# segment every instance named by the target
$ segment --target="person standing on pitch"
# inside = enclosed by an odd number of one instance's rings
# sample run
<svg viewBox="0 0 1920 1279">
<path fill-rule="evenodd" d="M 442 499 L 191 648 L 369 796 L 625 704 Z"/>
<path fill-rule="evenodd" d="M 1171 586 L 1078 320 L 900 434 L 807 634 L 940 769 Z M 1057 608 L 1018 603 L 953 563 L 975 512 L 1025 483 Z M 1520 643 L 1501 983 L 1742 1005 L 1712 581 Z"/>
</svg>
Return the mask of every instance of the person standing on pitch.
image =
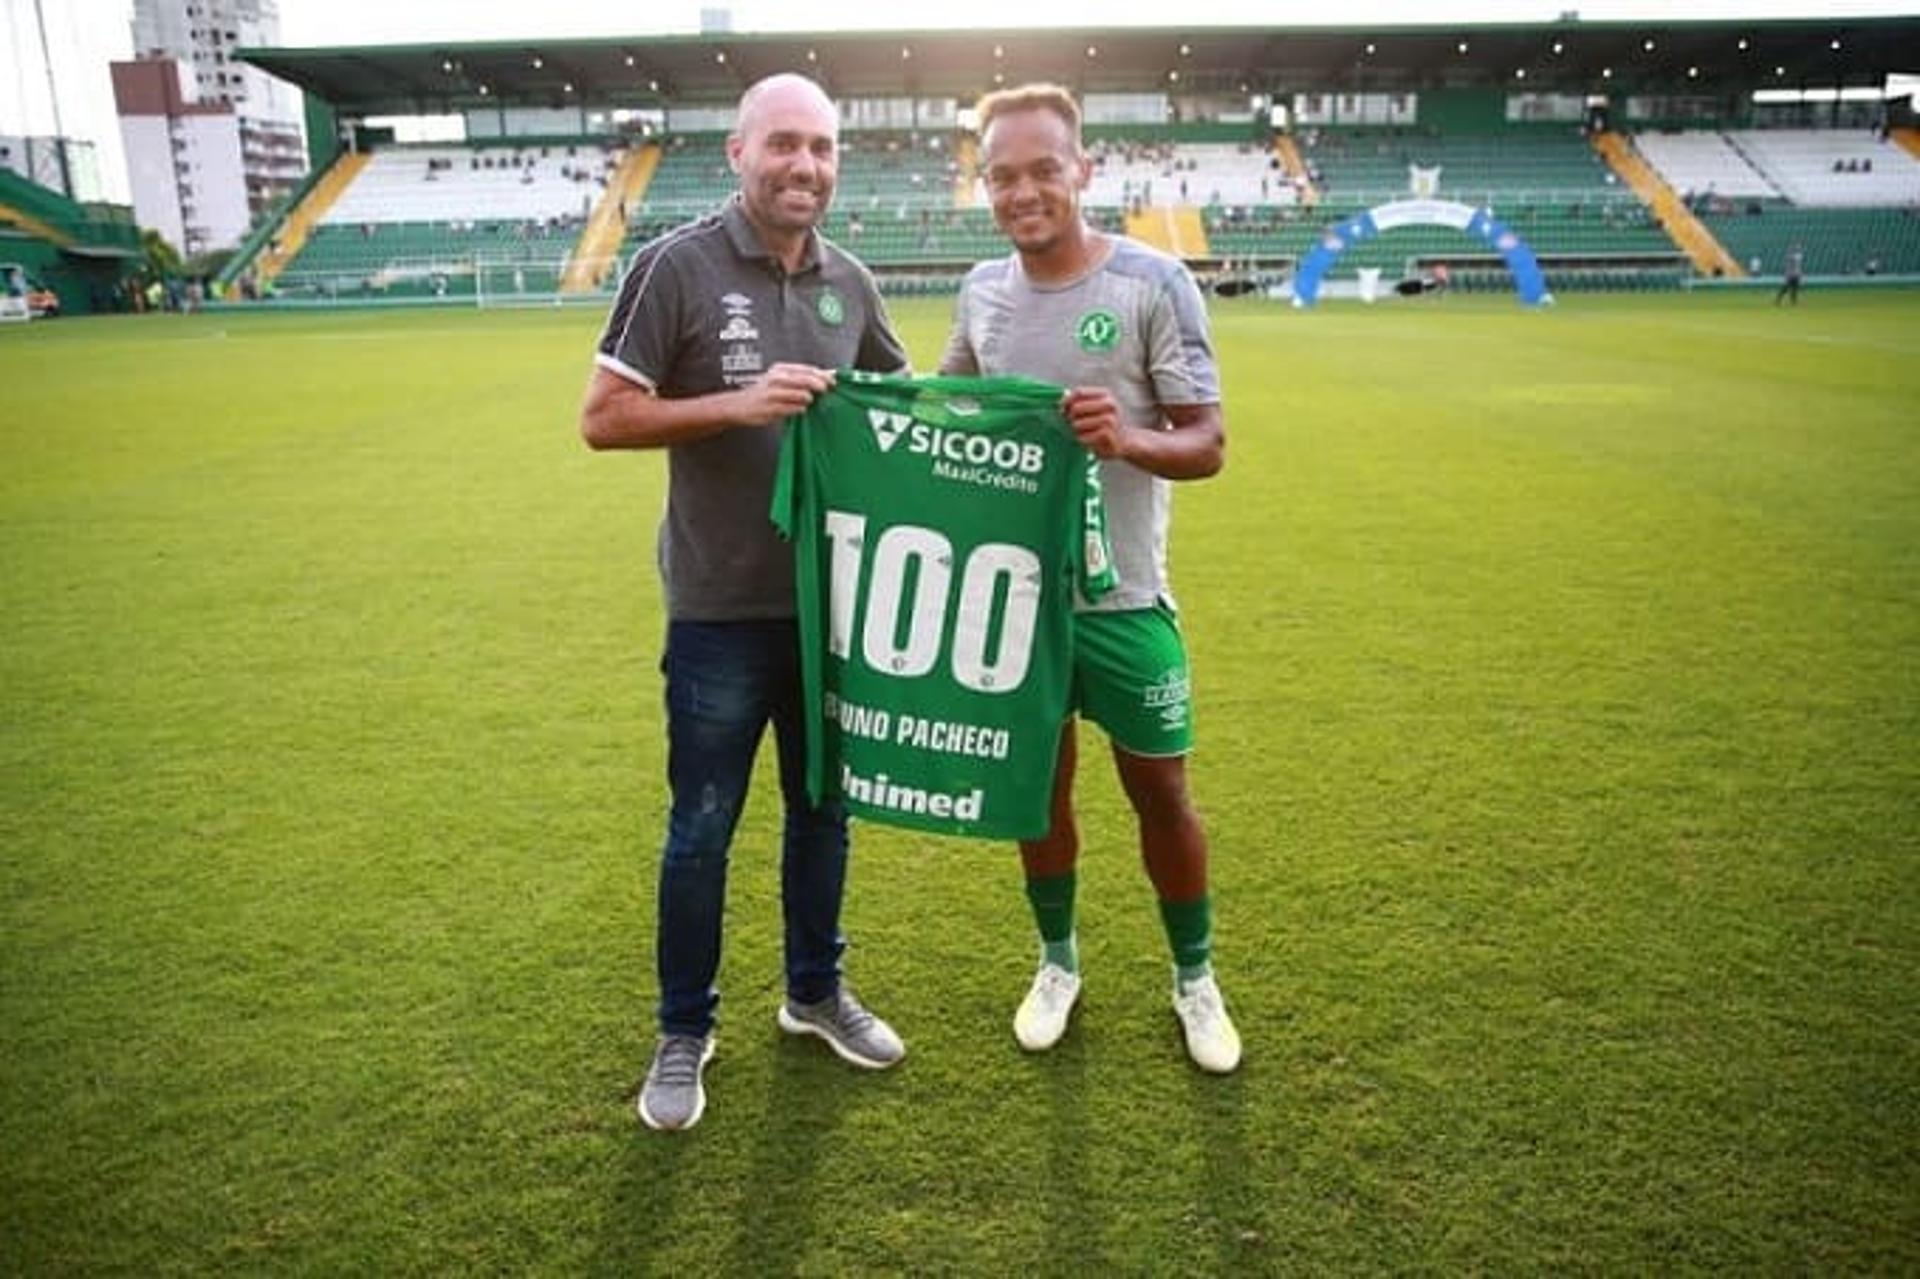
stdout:
<svg viewBox="0 0 1920 1279">
<path fill-rule="evenodd" d="M 875 1070 L 895 1065 L 906 1051 L 899 1037 L 842 984 L 840 916 L 848 849 L 846 818 L 838 803 L 808 803 L 792 548 L 777 538 L 768 514 L 782 422 L 831 386 L 838 366 L 894 374 L 909 364 L 867 270 L 815 232 L 830 203 L 836 178 L 838 118 L 819 86 L 798 75 L 776 75 L 751 86 L 742 98 L 726 151 L 739 191 L 721 210 L 654 239 L 635 255 L 608 320 L 582 410 L 581 432 L 592 449 L 666 449 L 670 486 L 657 549 L 669 617 L 664 654 L 670 811 L 658 886 L 659 1040 L 637 1104 L 643 1122 L 659 1130 L 697 1124 L 705 1107 L 703 1068 L 712 1055 L 728 853 L 763 730 L 774 725 L 785 811 L 782 863 L 786 995 L 777 1019 L 785 1032 L 819 1036 L 846 1061 Z"/>
<path fill-rule="evenodd" d="M 1774 300 L 1777 307 L 1784 297 L 1788 299 L 1797 307 L 1802 282 L 1804 255 L 1800 245 L 1796 243 L 1789 247 L 1784 260 L 1784 277 L 1783 282 Z"/>
<path fill-rule="evenodd" d="M 1053 85 L 1031 85 L 989 94 L 979 105 L 984 177 L 995 221 L 1014 246 L 1011 257 L 977 265 L 964 282 L 941 367 L 942 373 L 1031 376 L 1069 386 L 1062 409 L 1079 440 L 1098 457 L 1117 587 L 1096 605 L 1079 604 L 1075 620 L 1074 704 L 1108 733 L 1120 780 L 1136 815 L 1141 856 L 1157 895 L 1175 966 L 1173 1001 L 1191 1058 L 1206 1071 L 1224 1074 L 1237 1068 L 1242 1048 L 1213 973 L 1206 837 L 1188 795 L 1184 758 L 1192 745 L 1188 661 L 1168 587 L 1166 553 L 1171 481 L 1210 477 L 1223 465 L 1224 431 L 1219 383 L 1202 300 L 1192 277 L 1178 261 L 1138 243 L 1093 231 L 1081 217 L 1080 200 L 1092 171 L 1081 145 L 1079 112 L 1069 93 Z M 1017 1041 L 1030 1052 L 1051 1048 L 1064 1034 L 1081 986 L 1074 920 L 1078 839 L 1072 803 L 1077 733 L 1071 719 L 1062 730 L 1048 835 L 1020 845 L 1027 891 L 1042 941 L 1041 966 L 1013 1021 Z"/>
</svg>

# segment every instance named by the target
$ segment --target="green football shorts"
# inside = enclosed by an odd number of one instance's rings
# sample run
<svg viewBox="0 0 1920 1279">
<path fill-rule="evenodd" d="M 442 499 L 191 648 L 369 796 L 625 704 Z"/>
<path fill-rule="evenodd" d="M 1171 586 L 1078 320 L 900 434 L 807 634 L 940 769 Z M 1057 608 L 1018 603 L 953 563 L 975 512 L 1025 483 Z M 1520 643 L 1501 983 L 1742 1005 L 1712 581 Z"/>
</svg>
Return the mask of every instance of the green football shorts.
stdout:
<svg viewBox="0 0 1920 1279">
<path fill-rule="evenodd" d="M 1156 757 L 1182 756 L 1192 749 L 1192 723 L 1188 658 L 1175 614 L 1162 603 L 1148 608 L 1115 612 L 1084 612 L 1075 614 L 1073 705 L 1080 713 L 1103 728 L 1116 745 L 1133 754 Z"/>
</svg>

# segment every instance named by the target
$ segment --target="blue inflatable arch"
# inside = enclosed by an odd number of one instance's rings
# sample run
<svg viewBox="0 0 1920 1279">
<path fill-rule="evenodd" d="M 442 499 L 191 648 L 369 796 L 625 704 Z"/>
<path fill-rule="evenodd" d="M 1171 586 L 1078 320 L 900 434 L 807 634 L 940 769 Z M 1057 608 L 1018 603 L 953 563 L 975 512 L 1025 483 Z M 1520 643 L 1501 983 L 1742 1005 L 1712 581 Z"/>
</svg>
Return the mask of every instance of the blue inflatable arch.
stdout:
<svg viewBox="0 0 1920 1279">
<path fill-rule="evenodd" d="M 1318 243 L 1301 262 L 1294 279 L 1294 306 L 1312 306 L 1317 300 L 1323 278 L 1349 246 L 1395 228 L 1412 225 L 1445 225 L 1477 237 L 1502 256 L 1511 274 L 1520 300 L 1530 306 L 1552 301 L 1543 274 L 1531 249 L 1486 207 L 1476 209 L 1460 203 L 1429 199 L 1410 199 L 1381 205 L 1328 228 Z"/>
</svg>

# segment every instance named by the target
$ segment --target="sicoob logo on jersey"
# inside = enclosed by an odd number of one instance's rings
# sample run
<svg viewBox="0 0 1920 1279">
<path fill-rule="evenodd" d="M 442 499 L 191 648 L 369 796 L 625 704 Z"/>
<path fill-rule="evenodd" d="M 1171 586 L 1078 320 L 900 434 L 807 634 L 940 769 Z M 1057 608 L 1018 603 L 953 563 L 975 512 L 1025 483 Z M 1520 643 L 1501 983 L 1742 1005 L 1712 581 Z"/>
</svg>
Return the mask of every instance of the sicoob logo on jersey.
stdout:
<svg viewBox="0 0 1920 1279">
<path fill-rule="evenodd" d="M 935 477 L 1032 495 L 1039 491 L 1037 477 L 1045 467 L 1044 446 L 926 422 L 906 413 L 869 408 L 866 414 L 880 452 L 891 453 L 904 438 L 906 454 L 932 458 L 931 472 Z M 978 412 L 977 403 L 966 401 L 966 412 Z M 956 414 L 962 411 L 958 402 L 951 407 Z"/>
<path fill-rule="evenodd" d="M 1083 313 L 1076 322 L 1075 338 L 1082 350 L 1091 353 L 1104 353 L 1116 349 L 1121 336 L 1121 323 L 1116 313 L 1107 308 L 1097 308 Z"/>
</svg>

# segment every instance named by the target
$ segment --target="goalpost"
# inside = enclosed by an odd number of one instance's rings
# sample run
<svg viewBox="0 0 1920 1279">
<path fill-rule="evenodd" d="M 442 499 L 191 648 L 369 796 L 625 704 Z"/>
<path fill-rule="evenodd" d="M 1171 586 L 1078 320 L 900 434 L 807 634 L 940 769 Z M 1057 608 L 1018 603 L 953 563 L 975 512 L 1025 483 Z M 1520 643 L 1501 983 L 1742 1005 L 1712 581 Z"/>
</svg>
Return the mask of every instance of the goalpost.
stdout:
<svg viewBox="0 0 1920 1279">
<path fill-rule="evenodd" d="M 508 254 L 475 253 L 473 262 L 474 300 L 478 308 L 545 307 L 576 304 L 605 305 L 618 283 L 620 263 L 616 255 L 587 265 L 585 270 L 569 273 L 570 259 L 562 253 L 532 258 Z"/>
</svg>

